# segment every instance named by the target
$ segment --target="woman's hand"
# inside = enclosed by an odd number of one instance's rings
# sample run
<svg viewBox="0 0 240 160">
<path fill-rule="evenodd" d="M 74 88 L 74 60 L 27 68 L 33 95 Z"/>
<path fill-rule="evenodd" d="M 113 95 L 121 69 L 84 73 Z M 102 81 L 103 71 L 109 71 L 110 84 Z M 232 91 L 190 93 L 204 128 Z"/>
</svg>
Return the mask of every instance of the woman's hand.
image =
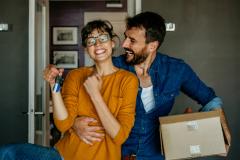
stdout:
<svg viewBox="0 0 240 160">
<path fill-rule="evenodd" d="M 43 76 L 44 80 L 45 80 L 51 84 L 49 85 L 54 85 L 55 81 L 55 79 L 59 74 L 61 77 L 62 73 L 63 75 L 64 69 L 60 68 L 62 69 L 57 69 L 55 65 L 50 64 L 50 65 L 47 66 L 43 71 Z"/>
<path fill-rule="evenodd" d="M 86 90 L 90 96 L 91 98 L 95 98 L 95 96 L 99 96 L 100 95 L 100 91 L 102 86 L 102 80 L 100 76 L 101 75 L 96 74 L 92 74 L 94 75 L 88 77 L 84 83 L 84 86 Z"/>
</svg>

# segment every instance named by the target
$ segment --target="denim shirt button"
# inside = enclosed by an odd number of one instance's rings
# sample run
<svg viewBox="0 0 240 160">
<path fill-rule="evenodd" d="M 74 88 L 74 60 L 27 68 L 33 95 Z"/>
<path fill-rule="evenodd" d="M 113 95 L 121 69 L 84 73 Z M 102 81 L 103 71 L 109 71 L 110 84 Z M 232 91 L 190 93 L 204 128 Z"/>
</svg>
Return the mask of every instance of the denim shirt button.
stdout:
<svg viewBox="0 0 240 160">
<path fill-rule="evenodd" d="M 142 131 L 143 130 L 146 128 L 142 127 Z"/>
</svg>

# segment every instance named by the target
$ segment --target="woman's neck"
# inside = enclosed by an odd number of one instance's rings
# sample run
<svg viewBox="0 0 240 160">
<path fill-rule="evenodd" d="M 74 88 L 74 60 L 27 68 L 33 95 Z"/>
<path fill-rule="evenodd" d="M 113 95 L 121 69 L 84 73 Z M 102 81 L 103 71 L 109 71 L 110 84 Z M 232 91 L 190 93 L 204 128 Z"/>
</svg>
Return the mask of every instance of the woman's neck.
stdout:
<svg viewBox="0 0 240 160">
<path fill-rule="evenodd" d="M 113 65 L 112 62 L 107 64 L 105 63 L 95 64 L 94 68 L 95 72 L 96 72 L 101 76 L 105 76 L 113 73 L 117 71 L 119 69 Z"/>
</svg>

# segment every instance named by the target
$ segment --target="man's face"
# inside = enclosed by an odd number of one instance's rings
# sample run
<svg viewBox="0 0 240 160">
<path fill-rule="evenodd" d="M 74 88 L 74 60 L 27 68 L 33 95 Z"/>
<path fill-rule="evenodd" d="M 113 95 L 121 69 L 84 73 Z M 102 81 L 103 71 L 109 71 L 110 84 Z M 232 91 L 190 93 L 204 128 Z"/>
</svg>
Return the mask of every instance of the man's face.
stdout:
<svg viewBox="0 0 240 160">
<path fill-rule="evenodd" d="M 135 65 L 140 64 L 145 61 L 149 53 L 148 54 L 147 48 L 148 44 L 145 43 L 146 39 L 145 34 L 145 29 L 144 29 L 133 27 L 134 28 L 127 29 L 124 34 L 125 36 L 125 38 L 122 44 L 122 46 L 125 50 L 125 57 L 126 63 L 130 64 L 131 65 Z"/>
</svg>

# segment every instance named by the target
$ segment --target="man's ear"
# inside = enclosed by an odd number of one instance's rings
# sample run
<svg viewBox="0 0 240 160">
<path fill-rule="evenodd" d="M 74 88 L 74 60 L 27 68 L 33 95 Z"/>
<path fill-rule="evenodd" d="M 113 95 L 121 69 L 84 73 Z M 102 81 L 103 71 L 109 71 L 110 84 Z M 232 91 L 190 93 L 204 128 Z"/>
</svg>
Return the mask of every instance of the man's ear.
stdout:
<svg viewBox="0 0 240 160">
<path fill-rule="evenodd" d="M 152 41 L 154 42 L 150 42 L 149 45 L 150 51 L 152 52 L 157 50 L 159 42 L 157 41 Z"/>
</svg>

